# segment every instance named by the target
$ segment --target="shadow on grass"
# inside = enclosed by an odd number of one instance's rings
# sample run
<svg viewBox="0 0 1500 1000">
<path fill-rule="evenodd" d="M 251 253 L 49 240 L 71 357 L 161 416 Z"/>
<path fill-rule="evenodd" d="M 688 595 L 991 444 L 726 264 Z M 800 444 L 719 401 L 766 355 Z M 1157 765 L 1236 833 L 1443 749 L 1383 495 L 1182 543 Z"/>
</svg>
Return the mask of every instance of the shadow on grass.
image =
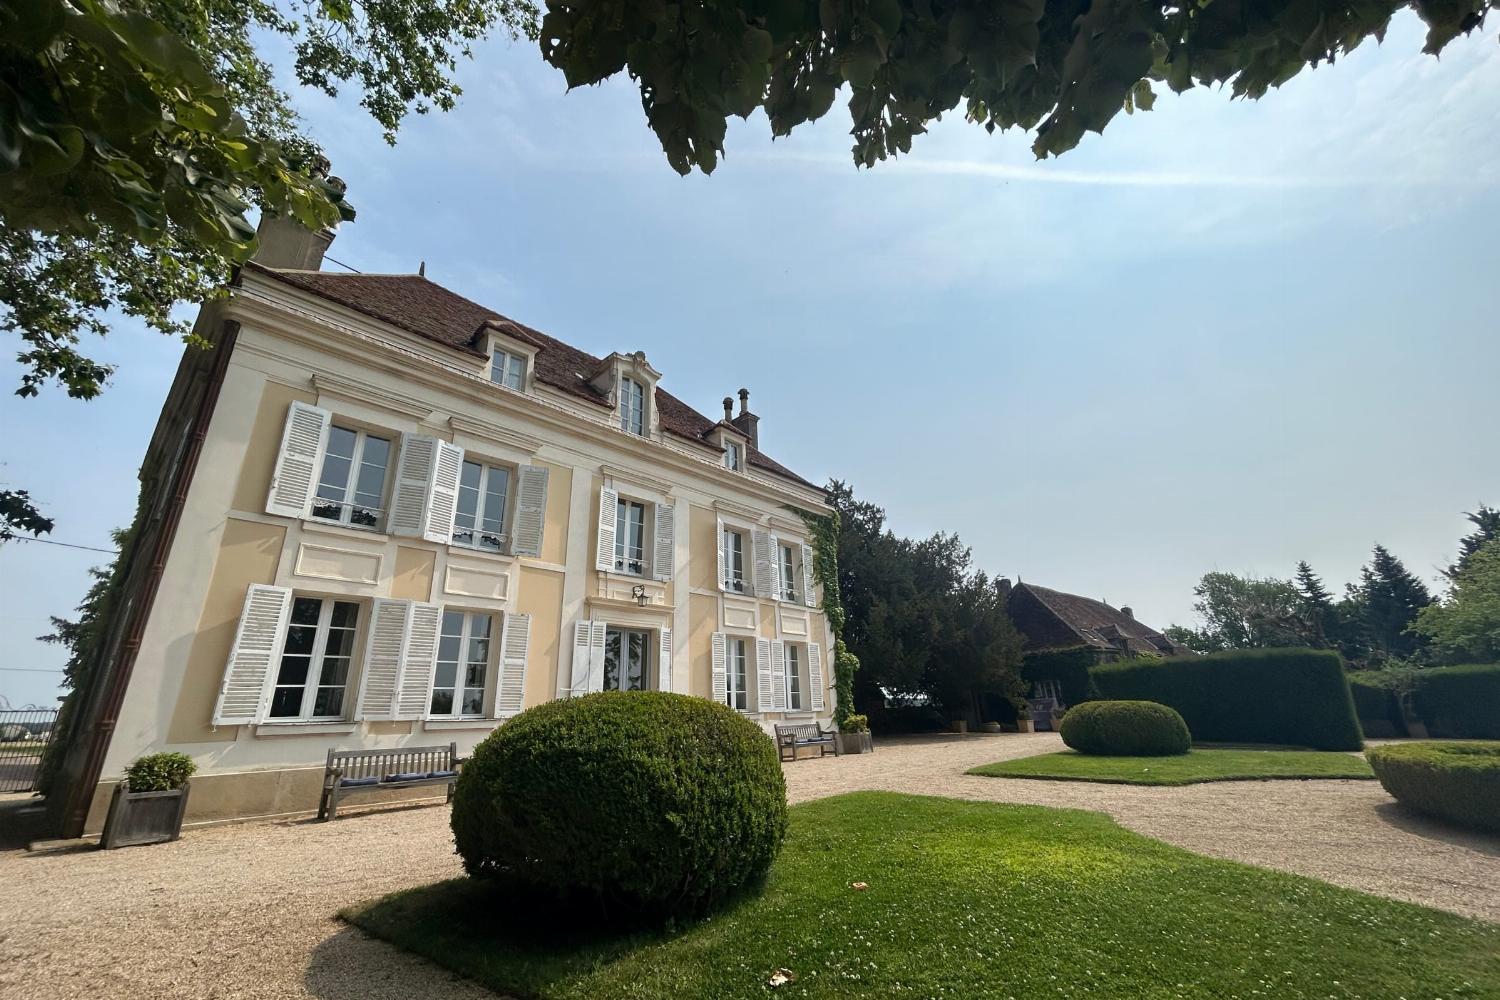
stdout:
<svg viewBox="0 0 1500 1000">
<path fill-rule="evenodd" d="M 1395 800 L 1375 805 L 1375 815 L 1384 823 L 1428 840 L 1437 841 L 1460 847 L 1493 857 L 1500 857 L 1500 835 L 1486 833 L 1447 822 L 1410 809 Z"/>
<path fill-rule="evenodd" d="M 457 878 L 402 892 L 341 911 L 339 916 L 355 927 L 438 963 L 505 996 L 528 997 L 545 994 L 550 987 L 577 979 L 647 945 L 669 939 L 694 928 L 701 920 L 664 921 L 618 904 L 606 908 L 597 897 L 585 896 L 563 900 L 500 880 Z M 701 919 L 712 919 L 732 912 L 764 887 L 757 882 Z M 347 994 L 318 993 L 337 998 Z M 349 997 L 369 995 L 355 991 Z M 316 970 L 309 968 L 310 983 Z"/>
</svg>

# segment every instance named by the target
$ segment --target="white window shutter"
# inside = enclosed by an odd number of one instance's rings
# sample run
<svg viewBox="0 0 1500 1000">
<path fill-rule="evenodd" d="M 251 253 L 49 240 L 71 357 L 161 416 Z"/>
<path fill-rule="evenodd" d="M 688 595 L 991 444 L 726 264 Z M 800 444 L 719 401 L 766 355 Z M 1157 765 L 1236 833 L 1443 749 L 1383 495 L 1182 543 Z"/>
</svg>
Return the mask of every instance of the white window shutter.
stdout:
<svg viewBox="0 0 1500 1000">
<path fill-rule="evenodd" d="M 753 529 L 751 533 L 754 565 L 753 587 L 756 597 L 774 597 L 777 591 L 774 585 L 774 565 L 772 536 L 767 530 Z"/>
<path fill-rule="evenodd" d="M 447 543 L 452 542 L 460 476 L 464 460 L 464 449 L 448 442 L 439 440 L 436 444 L 436 451 L 430 496 L 422 537 L 429 541 Z"/>
<path fill-rule="evenodd" d="M 607 486 L 600 489 L 597 531 L 596 570 L 608 572 L 613 571 L 616 543 L 619 492 Z"/>
<path fill-rule="evenodd" d="M 817 607 L 817 600 L 814 587 L 814 549 L 804 542 L 801 546 L 801 555 L 803 582 L 803 594 L 804 604 L 808 607 Z"/>
<path fill-rule="evenodd" d="M 411 612 L 411 602 L 403 600 L 375 599 L 373 605 L 368 643 L 355 718 L 359 720 L 389 720 L 395 718 L 396 698 Z"/>
<path fill-rule="evenodd" d="M 727 637 L 724 633 L 714 632 L 711 638 L 712 699 L 720 704 L 726 704 L 728 695 L 727 676 L 728 667 L 727 656 Z"/>
<path fill-rule="evenodd" d="M 294 400 L 290 405 L 266 505 L 266 513 L 302 519 L 308 516 L 323 461 L 331 419 L 330 411 Z"/>
<path fill-rule="evenodd" d="M 762 712 L 773 710 L 774 698 L 771 675 L 771 643 L 769 639 L 757 638 L 755 642 L 756 652 L 757 696 L 756 710 Z"/>
<path fill-rule="evenodd" d="M 729 576 L 729 570 L 725 540 L 725 526 L 723 521 L 720 517 L 716 522 L 716 532 L 718 579 L 718 590 L 723 591 L 727 590 L 726 583 Z"/>
<path fill-rule="evenodd" d="M 569 693 L 576 696 L 586 693 L 589 689 L 589 681 L 592 659 L 591 644 L 592 622 L 588 620 L 580 620 L 575 623 L 572 665 Z"/>
<path fill-rule="evenodd" d="M 513 555 L 540 556 L 544 531 L 545 514 L 548 496 L 549 468 L 542 466 L 521 465 L 518 471 L 518 498 L 512 551 Z"/>
<path fill-rule="evenodd" d="M 213 726 L 259 723 L 265 708 L 266 696 L 281 649 L 292 595 L 290 589 L 264 585 L 251 585 L 248 590 L 212 718 Z"/>
<path fill-rule="evenodd" d="M 591 621 L 589 692 L 603 691 L 605 650 L 607 623 L 602 621 Z"/>
<path fill-rule="evenodd" d="M 771 671 L 772 705 L 774 711 L 787 711 L 787 692 L 786 675 L 787 663 L 785 642 L 780 640 L 771 641 Z"/>
<path fill-rule="evenodd" d="M 654 510 L 653 539 L 653 556 L 652 565 L 654 578 L 658 581 L 671 581 L 673 574 L 673 565 L 675 557 L 675 506 L 670 503 L 657 503 Z"/>
<path fill-rule="evenodd" d="M 658 686 L 659 690 L 669 692 L 673 690 L 672 638 L 672 632 L 670 628 L 662 627 L 659 633 Z"/>
<path fill-rule="evenodd" d="M 427 716 L 430 705 L 432 681 L 439 638 L 443 606 L 413 601 L 402 659 L 402 668 L 398 686 L 395 718 L 399 720 L 419 719 Z"/>
<path fill-rule="evenodd" d="M 807 646 L 808 674 L 808 687 L 811 693 L 811 709 L 815 712 L 823 712 L 825 705 L 825 689 L 822 658 L 822 649 L 820 644 L 809 642 Z"/>
<path fill-rule="evenodd" d="M 439 441 L 433 437 L 403 433 L 386 529 L 392 534 L 407 537 L 424 537 L 428 508 L 432 492 L 433 476 Z"/>
<path fill-rule="evenodd" d="M 524 613 L 506 614 L 501 645 L 500 671 L 492 715 L 498 717 L 513 715 L 523 709 L 524 703 L 531 616 Z"/>
</svg>

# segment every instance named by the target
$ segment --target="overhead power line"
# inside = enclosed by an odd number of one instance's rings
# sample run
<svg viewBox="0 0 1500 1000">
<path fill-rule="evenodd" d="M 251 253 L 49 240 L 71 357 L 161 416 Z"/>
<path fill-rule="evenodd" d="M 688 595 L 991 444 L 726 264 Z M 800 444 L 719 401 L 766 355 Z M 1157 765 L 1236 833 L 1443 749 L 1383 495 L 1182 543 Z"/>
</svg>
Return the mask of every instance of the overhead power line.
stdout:
<svg viewBox="0 0 1500 1000">
<path fill-rule="evenodd" d="M 113 555 L 118 554 L 118 550 L 101 548 L 97 547 L 51 540 L 49 539 L 16 536 L 8 541 L 45 544 Z"/>
</svg>

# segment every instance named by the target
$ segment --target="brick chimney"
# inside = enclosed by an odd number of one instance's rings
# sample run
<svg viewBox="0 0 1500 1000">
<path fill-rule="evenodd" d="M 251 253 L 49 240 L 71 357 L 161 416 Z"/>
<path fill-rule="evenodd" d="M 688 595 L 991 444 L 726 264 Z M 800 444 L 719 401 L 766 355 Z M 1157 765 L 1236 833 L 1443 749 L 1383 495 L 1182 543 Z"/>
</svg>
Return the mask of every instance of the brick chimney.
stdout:
<svg viewBox="0 0 1500 1000">
<path fill-rule="evenodd" d="M 731 423 L 743 433 L 749 440 L 751 447 L 758 449 L 758 416 L 750 412 L 748 408 L 749 390 L 742 387 L 738 392 L 740 407 L 739 414 L 732 419 Z M 726 405 L 726 416 L 729 410 Z"/>
</svg>

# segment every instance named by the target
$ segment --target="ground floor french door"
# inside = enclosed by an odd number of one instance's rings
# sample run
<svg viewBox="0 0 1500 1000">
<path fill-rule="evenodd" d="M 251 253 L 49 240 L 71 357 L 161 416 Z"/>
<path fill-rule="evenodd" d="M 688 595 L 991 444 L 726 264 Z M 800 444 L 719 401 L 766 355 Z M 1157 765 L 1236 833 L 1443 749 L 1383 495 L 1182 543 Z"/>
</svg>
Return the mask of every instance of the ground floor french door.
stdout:
<svg viewBox="0 0 1500 1000">
<path fill-rule="evenodd" d="M 610 627 L 606 629 L 603 683 L 603 690 L 648 690 L 651 666 L 650 651 L 654 634 L 645 630 Z"/>
</svg>

